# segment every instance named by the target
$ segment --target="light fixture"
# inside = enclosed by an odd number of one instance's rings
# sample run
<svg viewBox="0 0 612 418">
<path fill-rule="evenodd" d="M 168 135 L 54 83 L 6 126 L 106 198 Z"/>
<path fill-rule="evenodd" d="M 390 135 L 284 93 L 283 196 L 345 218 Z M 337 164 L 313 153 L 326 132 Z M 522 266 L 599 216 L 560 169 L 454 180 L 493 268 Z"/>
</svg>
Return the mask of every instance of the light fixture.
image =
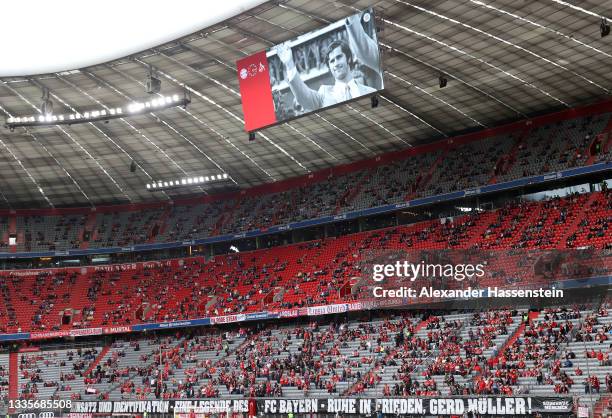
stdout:
<svg viewBox="0 0 612 418">
<path fill-rule="evenodd" d="M 13 129 L 19 127 L 29 127 L 55 125 L 69 125 L 79 123 L 85 123 L 109 120 L 126 117 L 123 113 L 122 107 L 107 109 L 93 109 L 82 113 L 78 112 L 58 115 L 54 115 L 47 110 L 52 110 L 52 104 L 46 103 L 41 106 L 41 115 L 16 117 L 9 117 L 6 121 L 4 127 L 8 129 Z M 154 100 L 156 111 L 181 106 L 186 106 L 192 101 L 188 93 L 181 96 L 175 94 L 171 96 L 162 96 Z M 125 106 L 130 115 L 140 115 L 148 112 L 146 104 L 150 107 L 151 103 L 135 102 Z"/>
<path fill-rule="evenodd" d="M 200 176 L 188 177 L 180 179 L 174 180 L 158 180 L 151 183 L 147 183 L 145 186 L 147 190 L 154 191 L 158 189 L 170 189 L 179 187 L 184 186 L 190 186 L 208 183 L 215 183 L 226 180 L 230 177 L 227 173 L 221 173 L 208 176 Z"/>
</svg>

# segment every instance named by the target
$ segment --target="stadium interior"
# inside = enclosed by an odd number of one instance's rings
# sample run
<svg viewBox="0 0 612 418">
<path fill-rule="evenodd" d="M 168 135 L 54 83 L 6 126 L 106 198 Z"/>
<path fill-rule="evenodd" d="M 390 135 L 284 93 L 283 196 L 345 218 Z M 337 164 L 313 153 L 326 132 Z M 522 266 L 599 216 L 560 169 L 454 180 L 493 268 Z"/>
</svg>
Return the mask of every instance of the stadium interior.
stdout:
<svg viewBox="0 0 612 418">
<path fill-rule="evenodd" d="M 607 18 L 612 18 L 612 1 L 530 1 L 284 0 L 251 2 L 237 12 L 171 41 L 81 68 L 32 74 L 0 73 L 0 116 L 6 118 L 0 141 L 0 414 L 18 418 L 120 416 L 221 417 L 328 417 L 351 416 L 469 417 L 518 416 L 543 417 L 612 417 L 612 229 L 612 51 Z M 350 16 L 357 14 L 376 43 L 384 89 L 306 113 L 287 69 L 273 68 L 288 81 L 273 78 L 271 50 L 293 38 L 294 57 L 299 76 L 314 85 L 335 72 L 326 56 L 329 40 L 316 38 L 330 27 L 352 40 Z M 290 103 L 295 115 L 247 132 L 246 82 L 269 70 L 270 107 Z M 484 274 L 445 280 L 442 272 L 410 278 L 395 271 L 380 282 L 372 273 L 408 259 L 417 262 L 482 266 Z M 268 49 L 268 63 L 241 73 L 240 62 Z M 212 401 L 216 408 L 190 406 L 179 412 L 179 401 Z M 409 287 L 420 290 L 419 295 L 392 293 Z M 486 289 L 476 297 L 455 295 L 475 289 Z M 357 57 L 350 68 L 357 74 L 363 67 Z M 463 407 L 483 400 L 482 410 Z M 219 401 L 238 402 L 223 409 Z M 360 412 L 350 412 L 354 400 Z"/>
</svg>

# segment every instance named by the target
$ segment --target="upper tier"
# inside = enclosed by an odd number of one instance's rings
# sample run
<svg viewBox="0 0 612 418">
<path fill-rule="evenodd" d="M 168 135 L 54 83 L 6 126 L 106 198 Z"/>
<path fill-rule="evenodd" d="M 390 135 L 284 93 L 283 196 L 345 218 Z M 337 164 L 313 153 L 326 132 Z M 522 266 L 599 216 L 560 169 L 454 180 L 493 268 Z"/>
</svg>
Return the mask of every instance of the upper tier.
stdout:
<svg viewBox="0 0 612 418">
<path fill-rule="evenodd" d="M 612 161 L 612 141 L 607 138 L 612 126 L 611 113 L 596 113 L 571 119 L 515 124 L 488 137 L 477 136 L 447 140 L 437 144 L 408 150 L 392 156 L 382 156 L 366 162 L 315 174 L 289 182 L 270 185 L 266 192 L 259 188 L 227 196 L 210 196 L 185 202 L 162 203 L 133 207 L 126 206 L 91 209 L 61 209 L 53 211 L 23 211 L 0 215 L 0 252 L 64 251 L 70 249 L 125 247 L 137 244 L 184 241 L 220 235 L 237 233 L 356 210 L 369 208 L 496 183 L 578 167 Z M 9 234 L 17 234 L 17 245 L 9 247 Z"/>
</svg>

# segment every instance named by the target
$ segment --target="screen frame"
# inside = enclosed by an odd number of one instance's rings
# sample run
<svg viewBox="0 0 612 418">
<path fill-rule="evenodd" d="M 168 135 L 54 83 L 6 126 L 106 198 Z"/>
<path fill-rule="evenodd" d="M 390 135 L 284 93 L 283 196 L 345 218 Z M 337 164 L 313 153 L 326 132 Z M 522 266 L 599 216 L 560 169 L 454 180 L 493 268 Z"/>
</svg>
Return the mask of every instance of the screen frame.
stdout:
<svg viewBox="0 0 612 418">
<path fill-rule="evenodd" d="M 245 131 L 249 133 L 255 133 L 273 127 L 294 121 L 303 117 L 315 114 L 344 105 L 353 103 L 359 100 L 379 95 L 386 91 L 386 87 L 384 81 L 383 50 L 380 46 L 376 21 L 376 15 L 373 7 L 369 7 L 365 9 L 347 16 L 323 27 L 306 33 L 290 39 L 283 43 L 291 47 L 298 46 L 310 40 L 315 39 L 328 33 L 343 27 L 348 18 L 357 15 L 361 15 L 367 12 L 370 13 L 374 22 L 374 33 L 376 36 L 375 40 L 379 51 L 379 60 L 378 58 L 379 67 L 377 70 L 381 78 L 382 87 L 373 92 L 368 93 L 330 105 L 304 112 L 298 115 L 287 118 L 250 130 L 246 130 L 246 121 L 245 124 Z M 265 50 L 268 67 L 270 67 L 270 58 L 276 55 L 276 47 L 281 44 L 277 44 Z M 272 93 L 280 89 L 273 89 L 270 83 L 270 90 Z M 286 80 L 282 81 L 288 84 Z M 270 80 L 270 73 L 268 77 Z"/>
</svg>

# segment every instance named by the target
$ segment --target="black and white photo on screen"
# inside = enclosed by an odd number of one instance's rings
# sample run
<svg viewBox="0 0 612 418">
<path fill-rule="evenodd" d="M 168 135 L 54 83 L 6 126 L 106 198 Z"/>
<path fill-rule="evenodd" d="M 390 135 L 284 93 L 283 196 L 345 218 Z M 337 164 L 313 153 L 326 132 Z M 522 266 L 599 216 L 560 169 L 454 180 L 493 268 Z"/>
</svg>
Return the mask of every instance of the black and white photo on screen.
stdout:
<svg viewBox="0 0 612 418">
<path fill-rule="evenodd" d="M 320 29 L 271 48 L 267 53 L 270 72 L 270 80 L 277 122 L 287 120 L 314 111 L 376 92 L 383 89 L 383 80 L 373 10 L 368 9 Z"/>
</svg>

